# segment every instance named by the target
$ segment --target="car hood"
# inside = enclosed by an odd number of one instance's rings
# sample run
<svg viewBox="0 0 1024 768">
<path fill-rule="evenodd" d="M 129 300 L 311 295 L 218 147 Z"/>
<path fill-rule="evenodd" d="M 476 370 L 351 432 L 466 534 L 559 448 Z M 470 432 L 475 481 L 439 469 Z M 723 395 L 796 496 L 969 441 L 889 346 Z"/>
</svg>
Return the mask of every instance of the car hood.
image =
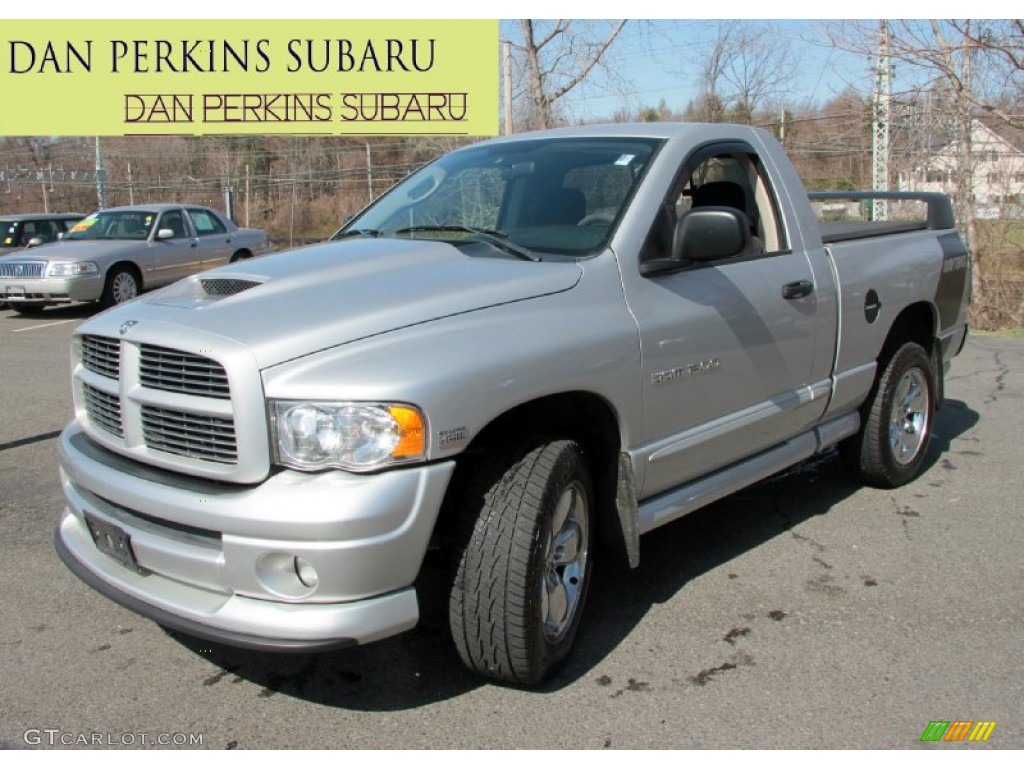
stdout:
<svg viewBox="0 0 1024 768">
<path fill-rule="evenodd" d="M 180 328 L 175 343 L 180 345 L 190 327 L 243 343 L 252 353 L 261 369 L 349 342 L 436 319 L 568 290 L 578 282 L 583 271 L 577 263 L 531 262 L 499 257 L 465 255 L 459 248 L 443 242 L 396 239 L 367 239 L 318 245 L 241 262 L 188 278 L 106 315 L 104 323 L 151 319 L 174 324 Z"/>
<path fill-rule="evenodd" d="M 127 253 L 146 251 L 149 242 L 141 240 L 120 241 L 108 240 L 81 240 L 79 241 L 61 241 L 49 243 L 30 249 L 22 249 L 13 260 L 52 261 L 94 261 L 100 259 L 117 258 Z"/>
</svg>

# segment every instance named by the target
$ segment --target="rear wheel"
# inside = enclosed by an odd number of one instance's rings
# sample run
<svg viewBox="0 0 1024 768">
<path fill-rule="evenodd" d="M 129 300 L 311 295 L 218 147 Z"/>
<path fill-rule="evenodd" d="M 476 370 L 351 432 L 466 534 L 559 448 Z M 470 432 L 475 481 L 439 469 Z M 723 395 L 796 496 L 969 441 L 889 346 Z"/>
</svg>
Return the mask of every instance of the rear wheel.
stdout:
<svg viewBox="0 0 1024 768">
<path fill-rule="evenodd" d="M 139 281 L 134 271 L 127 267 L 117 267 L 108 274 L 101 300 L 102 306 L 106 308 L 121 304 L 136 298 L 139 294 Z"/>
<path fill-rule="evenodd" d="M 487 457 L 484 466 L 476 467 L 465 496 L 461 537 L 449 606 L 449 622 L 455 644 L 464 663 L 473 671 L 502 682 L 535 686 L 550 676 L 569 655 L 580 621 L 590 581 L 593 516 L 592 481 L 579 444 L 569 440 L 534 440 Z"/>
<path fill-rule="evenodd" d="M 900 486 L 915 478 L 921 470 L 930 440 L 934 407 L 934 383 L 931 364 L 925 350 L 917 343 L 906 343 L 891 357 L 871 394 L 860 432 L 841 446 L 847 464 L 862 481 L 878 487 L 891 488 Z"/>
</svg>

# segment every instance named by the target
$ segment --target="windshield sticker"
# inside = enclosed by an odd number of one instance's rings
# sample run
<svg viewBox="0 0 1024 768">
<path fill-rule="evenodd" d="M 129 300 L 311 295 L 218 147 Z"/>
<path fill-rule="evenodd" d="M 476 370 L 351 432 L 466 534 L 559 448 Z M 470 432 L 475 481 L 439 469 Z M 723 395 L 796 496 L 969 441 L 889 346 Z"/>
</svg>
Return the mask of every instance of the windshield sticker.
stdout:
<svg viewBox="0 0 1024 768">
<path fill-rule="evenodd" d="M 618 166 L 628 166 L 634 159 L 636 155 L 630 154 L 623 154 L 616 160 L 614 164 Z"/>
<path fill-rule="evenodd" d="M 96 222 L 97 220 L 95 216 L 91 216 L 80 221 L 73 226 L 70 231 L 73 232 L 78 232 L 85 231 L 92 227 Z"/>
</svg>

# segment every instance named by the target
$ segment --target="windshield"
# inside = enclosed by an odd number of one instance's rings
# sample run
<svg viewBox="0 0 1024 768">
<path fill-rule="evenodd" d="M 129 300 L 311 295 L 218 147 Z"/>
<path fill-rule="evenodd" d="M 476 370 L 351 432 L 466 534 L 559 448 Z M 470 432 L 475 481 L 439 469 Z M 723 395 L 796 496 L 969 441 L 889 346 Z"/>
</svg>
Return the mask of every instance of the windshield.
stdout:
<svg viewBox="0 0 1024 768">
<path fill-rule="evenodd" d="M 358 236 L 383 237 L 410 237 L 503 244 L 505 252 L 517 256 L 532 254 L 581 256 L 604 248 L 661 140 L 643 138 L 563 138 L 533 139 L 473 147 L 446 155 L 409 177 L 335 234 L 332 240 Z"/>
<path fill-rule="evenodd" d="M 73 225 L 63 240 L 92 240 L 101 239 L 124 240 L 146 240 L 157 217 L 154 212 L 133 210 L 131 211 L 103 211 L 92 214 Z"/>
</svg>

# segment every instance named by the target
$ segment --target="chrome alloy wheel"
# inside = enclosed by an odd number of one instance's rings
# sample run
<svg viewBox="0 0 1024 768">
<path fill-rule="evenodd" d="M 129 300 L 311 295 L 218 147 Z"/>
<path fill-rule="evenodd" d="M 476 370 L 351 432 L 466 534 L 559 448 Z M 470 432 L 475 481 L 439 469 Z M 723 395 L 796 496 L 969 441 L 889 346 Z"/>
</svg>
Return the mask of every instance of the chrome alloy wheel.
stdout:
<svg viewBox="0 0 1024 768">
<path fill-rule="evenodd" d="M 556 643 L 561 639 L 571 625 L 579 607 L 584 585 L 588 554 L 587 550 L 589 517 L 586 493 L 581 483 L 577 479 L 563 489 L 552 517 L 550 532 L 544 546 L 541 582 L 541 608 L 544 634 L 549 642 Z"/>
<path fill-rule="evenodd" d="M 114 299 L 115 304 L 121 304 L 136 298 L 138 294 L 138 285 L 133 275 L 126 271 L 122 271 L 114 276 L 111 286 L 111 293 Z"/>
<path fill-rule="evenodd" d="M 929 392 L 923 371 L 917 367 L 907 370 L 897 386 L 892 402 L 889 425 L 889 439 L 893 457 L 900 465 L 907 465 L 917 456 L 928 435 L 930 407 Z"/>
</svg>

